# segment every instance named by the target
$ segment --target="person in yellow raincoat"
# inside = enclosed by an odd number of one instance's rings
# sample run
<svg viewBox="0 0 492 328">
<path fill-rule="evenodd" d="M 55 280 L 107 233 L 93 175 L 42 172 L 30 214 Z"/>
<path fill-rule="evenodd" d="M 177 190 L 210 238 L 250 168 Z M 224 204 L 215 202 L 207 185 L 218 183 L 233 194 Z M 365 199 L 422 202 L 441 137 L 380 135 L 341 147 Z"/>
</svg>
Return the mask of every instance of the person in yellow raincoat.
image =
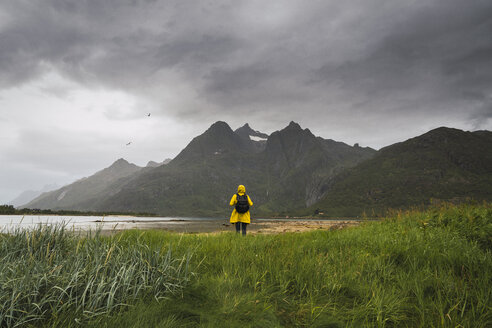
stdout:
<svg viewBox="0 0 492 328">
<path fill-rule="evenodd" d="M 242 229 L 242 234 L 246 236 L 246 230 L 247 224 L 249 224 L 251 219 L 250 214 L 249 208 L 245 213 L 239 213 L 236 208 L 236 204 L 238 203 L 238 195 L 241 197 L 246 196 L 248 203 L 250 207 L 254 204 L 253 203 L 248 195 L 246 195 L 246 190 L 244 185 L 238 185 L 237 193 L 233 195 L 230 202 L 230 206 L 235 206 L 230 218 L 230 223 L 234 223 L 236 228 L 236 232 L 239 233 Z"/>
</svg>

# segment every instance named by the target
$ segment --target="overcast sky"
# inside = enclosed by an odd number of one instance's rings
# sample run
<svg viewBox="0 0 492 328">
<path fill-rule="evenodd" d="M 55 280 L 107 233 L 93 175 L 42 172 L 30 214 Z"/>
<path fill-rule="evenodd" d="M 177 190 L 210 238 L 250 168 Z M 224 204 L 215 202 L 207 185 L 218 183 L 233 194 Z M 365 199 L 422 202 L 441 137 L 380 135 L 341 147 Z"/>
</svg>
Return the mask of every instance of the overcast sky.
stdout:
<svg viewBox="0 0 492 328">
<path fill-rule="evenodd" d="M 229 1 L 17 0 L 0 2 L 0 204 L 6 203 L 25 190 L 38 190 L 48 184 L 64 185 L 108 166 L 120 157 L 143 167 L 149 160 L 160 161 L 174 156 L 193 138 L 217 120 L 226 121 L 234 129 L 248 122 L 255 129 L 268 133 L 284 128 L 292 119 L 321 137 L 378 148 L 419 135 L 433 128 L 445 126 L 467 130 L 492 129 L 492 0 L 435 0 Z"/>
</svg>

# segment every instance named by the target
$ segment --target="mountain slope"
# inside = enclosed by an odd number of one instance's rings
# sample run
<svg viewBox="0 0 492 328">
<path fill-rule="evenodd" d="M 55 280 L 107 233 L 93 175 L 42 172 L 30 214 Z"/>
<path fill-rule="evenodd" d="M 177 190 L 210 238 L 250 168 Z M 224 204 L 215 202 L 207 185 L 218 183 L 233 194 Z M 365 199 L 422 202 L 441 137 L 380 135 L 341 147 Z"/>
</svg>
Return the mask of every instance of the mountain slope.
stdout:
<svg viewBox="0 0 492 328">
<path fill-rule="evenodd" d="M 469 132 L 442 127 L 417 137 L 381 149 L 376 156 L 352 169 L 346 171 L 333 180 L 324 198 L 304 212 L 312 214 L 316 209 L 328 215 L 359 215 L 364 211 L 370 216 L 372 212 L 381 213 L 388 208 L 397 208 L 415 205 L 429 204 L 431 198 L 436 200 L 457 201 L 469 198 L 480 200 L 492 200 L 492 132 L 487 131 Z"/>
<path fill-rule="evenodd" d="M 289 211 L 295 208 L 303 208 L 316 202 L 323 195 L 325 186 L 333 176 L 345 169 L 353 166 L 373 156 L 376 151 L 370 148 L 352 147 L 343 143 L 316 137 L 307 129 L 302 129 L 296 122 L 292 122 L 283 130 L 274 132 L 268 139 L 266 148 L 263 154 L 270 174 L 269 180 L 274 181 L 271 199 L 263 206 L 267 212 L 276 212 Z"/>
<path fill-rule="evenodd" d="M 110 193 L 118 191 L 107 187 L 113 185 L 114 189 L 114 184 L 140 171 L 142 168 L 136 165 L 129 163 L 123 159 L 119 159 L 110 166 L 100 171 L 89 177 L 81 179 L 71 184 L 50 192 L 44 193 L 24 206 L 28 208 L 51 209 L 55 210 L 60 209 L 85 210 L 92 209 L 86 205 L 97 201 L 102 197 L 104 197 Z"/>
<path fill-rule="evenodd" d="M 146 166 L 147 167 L 157 167 L 161 165 L 165 165 L 169 163 L 171 160 L 172 159 L 169 158 L 165 159 L 165 160 L 161 162 L 149 161 Z"/>
</svg>

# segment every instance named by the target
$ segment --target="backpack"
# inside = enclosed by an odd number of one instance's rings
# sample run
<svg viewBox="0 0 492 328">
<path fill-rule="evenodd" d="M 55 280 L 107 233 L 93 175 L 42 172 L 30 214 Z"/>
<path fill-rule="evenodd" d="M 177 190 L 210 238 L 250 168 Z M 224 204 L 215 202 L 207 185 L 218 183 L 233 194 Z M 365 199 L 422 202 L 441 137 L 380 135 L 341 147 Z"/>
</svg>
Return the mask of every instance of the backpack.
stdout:
<svg viewBox="0 0 492 328">
<path fill-rule="evenodd" d="M 242 195 L 236 194 L 237 204 L 236 202 L 235 208 L 237 212 L 241 214 L 245 213 L 249 210 L 249 206 L 248 197 L 246 194 Z"/>
</svg>

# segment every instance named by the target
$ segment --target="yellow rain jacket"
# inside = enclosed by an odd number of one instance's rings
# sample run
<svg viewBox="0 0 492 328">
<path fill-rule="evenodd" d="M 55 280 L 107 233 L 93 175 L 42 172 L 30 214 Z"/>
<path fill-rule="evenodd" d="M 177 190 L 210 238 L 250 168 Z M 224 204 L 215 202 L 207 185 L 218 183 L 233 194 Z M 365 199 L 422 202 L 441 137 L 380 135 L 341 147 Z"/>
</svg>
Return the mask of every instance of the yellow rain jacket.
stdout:
<svg viewBox="0 0 492 328">
<path fill-rule="evenodd" d="M 250 223 L 250 211 L 248 210 L 247 212 L 243 213 L 238 213 L 234 207 L 234 209 L 230 218 L 230 223 L 242 222 L 246 223 Z M 230 202 L 230 206 L 235 206 L 237 202 L 237 194 L 242 195 L 241 196 L 245 194 L 245 188 L 243 185 L 239 185 L 238 188 L 237 192 L 238 193 L 233 195 Z M 249 196 L 247 196 L 250 208 L 253 204 Z"/>
</svg>

